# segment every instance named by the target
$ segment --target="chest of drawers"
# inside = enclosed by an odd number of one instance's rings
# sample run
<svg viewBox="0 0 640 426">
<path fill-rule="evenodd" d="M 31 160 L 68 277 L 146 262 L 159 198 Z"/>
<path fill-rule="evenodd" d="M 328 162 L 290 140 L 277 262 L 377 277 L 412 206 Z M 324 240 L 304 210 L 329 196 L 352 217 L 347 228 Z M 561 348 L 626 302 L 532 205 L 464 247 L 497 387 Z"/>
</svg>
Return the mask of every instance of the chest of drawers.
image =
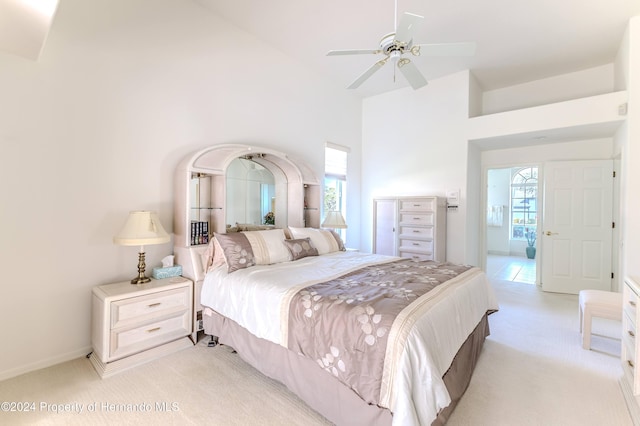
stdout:
<svg viewBox="0 0 640 426">
<path fill-rule="evenodd" d="M 445 211 L 444 200 L 437 197 L 423 197 L 425 198 L 399 199 L 399 214 L 398 255 L 402 257 L 408 257 L 418 260 L 428 260 L 445 261 Z"/>
<path fill-rule="evenodd" d="M 624 279 L 623 297 L 622 340 L 621 361 L 623 373 L 620 383 L 630 413 L 634 421 L 634 424 L 640 424 L 640 356 L 639 346 L 640 342 L 637 332 L 639 321 L 640 310 L 638 304 L 640 301 L 640 286 L 637 280 L 629 277 Z"/>
</svg>

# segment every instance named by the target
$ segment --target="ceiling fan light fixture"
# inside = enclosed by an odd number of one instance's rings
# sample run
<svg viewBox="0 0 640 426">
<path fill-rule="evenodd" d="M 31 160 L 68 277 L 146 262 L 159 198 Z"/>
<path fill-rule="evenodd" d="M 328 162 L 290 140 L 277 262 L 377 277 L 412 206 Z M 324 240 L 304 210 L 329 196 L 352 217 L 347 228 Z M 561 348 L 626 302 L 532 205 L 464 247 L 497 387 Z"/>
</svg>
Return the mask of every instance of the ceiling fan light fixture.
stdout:
<svg viewBox="0 0 640 426">
<path fill-rule="evenodd" d="M 347 89 L 355 89 L 370 77 L 390 59 L 399 68 L 414 90 L 426 85 L 427 81 L 415 64 L 401 55 L 410 52 L 415 56 L 420 56 L 423 52 L 427 56 L 465 56 L 472 55 L 475 51 L 475 44 L 463 43 L 413 45 L 413 33 L 422 20 L 423 16 L 405 12 L 400 22 L 396 25 L 395 32 L 384 35 L 380 40 L 380 49 L 370 50 L 364 49 L 334 50 L 327 52 L 328 56 L 340 55 L 383 54 L 385 58 L 376 62 L 351 84 Z M 397 22 L 397 0 L 396 3 L 396 18 L 393 22 Z M 427 49 L 421 53 L 421 47 Z"/>
<path fill-rule="evenodd" d="M 397 65 L 399 68 L 411 62 L 409 61 L 411 60 L 404 58 L 402 58 L 398 60 Z"/>
</svg>

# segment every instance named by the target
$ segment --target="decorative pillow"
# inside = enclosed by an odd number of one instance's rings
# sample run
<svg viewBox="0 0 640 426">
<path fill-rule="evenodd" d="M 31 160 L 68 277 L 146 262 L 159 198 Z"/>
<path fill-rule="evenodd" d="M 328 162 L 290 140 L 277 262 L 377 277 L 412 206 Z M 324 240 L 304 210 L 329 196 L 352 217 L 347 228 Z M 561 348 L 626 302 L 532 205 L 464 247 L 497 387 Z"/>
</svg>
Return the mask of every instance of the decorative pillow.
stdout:
<svg viewBox="0 0 640 426">
<path fill-rule="evenodd" d="M 312 256 L 319 256 L 318 250 L 312 245 L 310 238 L 306 238 L 298 239 L 294 239 L 284 240 L 283 243 L 290 253 L 294 261 L 305 257 Z"/>
<path fill-rule="evenodd" d="M 205 273 L 209 272 L 219 266 L 226 264 L 226 260 L 222 249 L 219 243 L 215 237 L 213 237 L 208 244 L 206 249 L 202 255 L 202 265 L 204 269 Z"/>
<path fill-rule="evenodd" d="M 289 227 L 289 228 L 294 239 L 309 238 L 318 251 L 319 255 L 339 251 L 338 243 L 330 231 L 321 229 L 311 228 L 301 228 Z"/>
<path fill-rule="evenodd" d="M 335 231 L 333 230 L 329 230 L 329 232 L 331 232 L 336 241 L 337 242 L 339 251 L 346 251 L 346 248 L 342 239 L 339 234 Z"/>
<path fill-rule="evenodd" d="M 209 271 L 213 261 L 214 254 L 215 248 L 214 246 L 215 238 L 211 238 L 209 242 L 205 251 L 201 255 L 201 260 L 203 268 L 205 273 Z"/>
<path fill-rule="evenodd" d="M 251 246 L 256 264 L 261 265 L 265 265 L 290 261 L 291 257 L 289 252 L 283 244 L 285 237 L 284 233 L 282 229 L 274 229 L 270 230 L 266 230 L 243 232 Z"/>
<path fill-rule="evenodd" d="M 248 268 L 256 264 L 251 246 L 245 234 L 241 233 L 223 234 L 214 233 L 214 237 L 218 242 L 227 264 L 227 271 L 230 273 L 240 269 Z"/>
</svg>

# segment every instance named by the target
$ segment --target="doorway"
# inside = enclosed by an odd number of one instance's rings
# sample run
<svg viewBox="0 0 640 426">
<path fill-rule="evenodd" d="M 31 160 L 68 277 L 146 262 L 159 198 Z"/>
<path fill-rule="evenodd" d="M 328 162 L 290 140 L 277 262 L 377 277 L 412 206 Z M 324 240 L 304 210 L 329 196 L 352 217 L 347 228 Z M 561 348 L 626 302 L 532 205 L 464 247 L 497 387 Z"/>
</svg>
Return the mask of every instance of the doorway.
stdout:
<svg viewBox="0 0 640 426">
<path fill-rule="evenodd" d="M 534 164 L 499 168 L 492 168 L 487 170 L 486 202 L 487 210 L 485 225 L 486 245 L 486 270 L 490 278 L 532 284 L 537 284 L 536 246 L 538 231 L 538 166 Z"/>
</svg>

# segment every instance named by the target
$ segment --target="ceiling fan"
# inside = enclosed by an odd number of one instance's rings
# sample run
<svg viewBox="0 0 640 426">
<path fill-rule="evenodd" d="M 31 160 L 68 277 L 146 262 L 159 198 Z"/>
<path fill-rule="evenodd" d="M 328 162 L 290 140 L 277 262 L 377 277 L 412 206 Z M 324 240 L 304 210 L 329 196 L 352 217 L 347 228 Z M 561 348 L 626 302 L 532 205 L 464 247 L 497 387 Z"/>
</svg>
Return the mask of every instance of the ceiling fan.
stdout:
<svg viewBox="0 0 640 426">
<path fill-rule="evenodd" d="M 360 49 L 340 50 L 330 50 L 326 56 L 369 54 L 383 54 L 384 58 L 376 62 L 353 82 L 347 89 L 356 89 L 390 60 L 397 66 L 414 90 L 418 89 L 426 85 L 427 81 L 412 61 L 403 55 L 410 53 L 415 56 L 471 56 L 475 54 L 475 43 L 414 44 L 413 40 L 413 31 L 423 18 L 422 16 L 406 12 L 394 32 L 383 36 L 380 42 L 380 48 L 364 50 Z M 395 22 L 397 22 L 397 0 L 396 3 L 396 17 Z M 395 67 L 394 69 L 394 82 L 395 80 Z"/>
</svg>

